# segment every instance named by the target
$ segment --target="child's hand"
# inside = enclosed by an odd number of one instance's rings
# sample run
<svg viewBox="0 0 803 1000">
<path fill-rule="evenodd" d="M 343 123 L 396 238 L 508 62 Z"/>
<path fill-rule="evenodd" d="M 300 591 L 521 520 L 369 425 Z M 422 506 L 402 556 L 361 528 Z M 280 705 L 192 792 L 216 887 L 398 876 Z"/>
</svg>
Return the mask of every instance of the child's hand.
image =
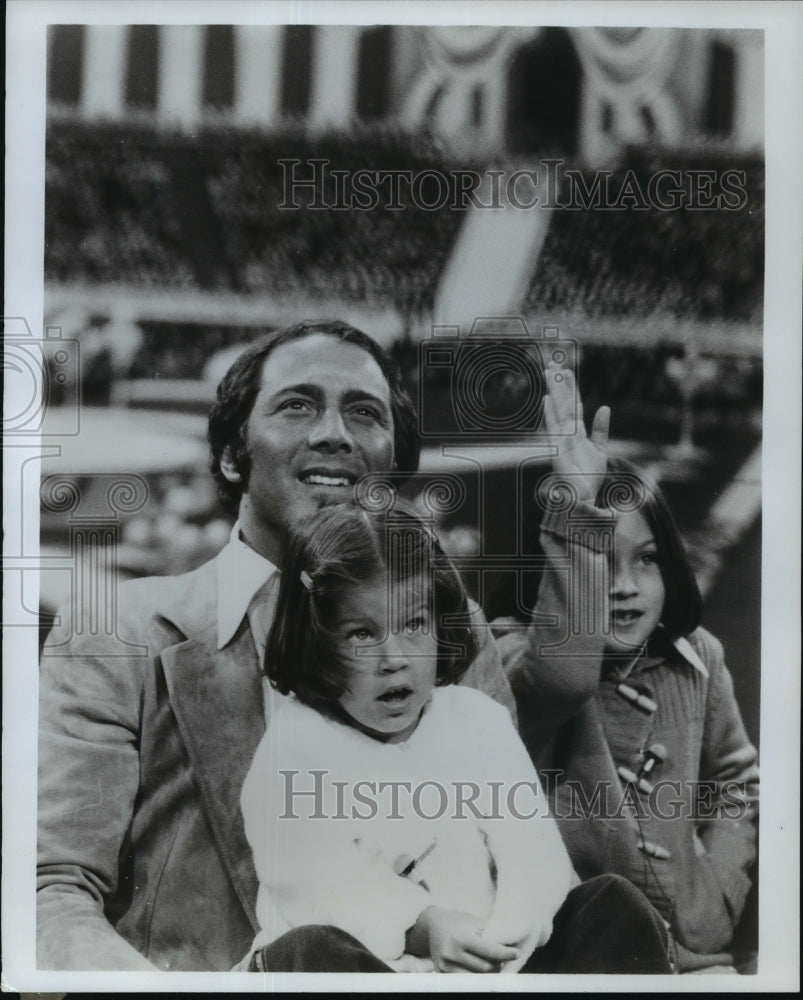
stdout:
<svg viewBox="0 0 803 1000">
<path fill-rule="evenodd" d="M 415 925 L 408 934 L 408 950 L 414 954 L 429 954 L 437 972 L 456 972 L 467 971 L 479 973 L 498 972 L 502 963 L 514 960 L 519 956 L 516 949 L 482 937 L 483 923 L 469 914 L 433 906 L 423 911 Z"/>
<path fill-rule="evenodd" d="M 593 421 L 590 439 L 587 437 L 583 420 L 583 408 L 577 391 L 573 371 L 549 365 L 545 373 L 548 392 L 544 408 L 544 425 L 548 435 L 562 435 L 557 442 L 560 451 L 553 459 L 553 471 L 567 478 L 577 491 L 580 499 L 593 501 L 601 485 L 607 466 L 607 446 L 610 418 L 610 408 L 604 405 L 596 413 Z M 574 431 L 575 419 L 578 425 Z"/>
</svg>

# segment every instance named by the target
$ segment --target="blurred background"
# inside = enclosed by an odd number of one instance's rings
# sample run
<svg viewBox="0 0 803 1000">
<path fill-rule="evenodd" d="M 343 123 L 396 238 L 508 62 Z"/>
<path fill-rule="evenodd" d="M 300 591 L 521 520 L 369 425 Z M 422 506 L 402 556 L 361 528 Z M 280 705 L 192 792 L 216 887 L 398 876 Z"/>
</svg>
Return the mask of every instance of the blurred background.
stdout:
<svg viewBox="0 0 803 1000">
<path fill-rule="evenodd" d="M 429 364 L 420 346 L 437 333 L 467 333 L 478 316 L 516 316 L 548 352 L 561 339 L 575 365 L 587 415 L 604 402 L 613 407 L 612 450 L 644 466 L 668 493 L 706 598 L 705 624 L 723 640 L 750 736 L 758 743 L 760 662 L 762 321 L 764 260 L 763 33 L 726 29 L 378 26 L 175 26 L 69 25 L 49 28 L 45 249 L 47 353 L 51 370 L 45 433 L 64 436 L 60 455 L 42 461 L 42 635 L 56 606 L 78 586 L 92 587 L 101 624 L 119 578 L 191 569 L 223 547 L 230 529 L 207 470 L 204 421 L 218 381 L 238 352 L 263 332 L 306 317 L 341 317 L 370 333 L 397 357 L 426 433 L 421 475 L 410 486 L 427 507 L 440 476 L 456 484 L 449 501 L 432 507 L 446 548 L 468 561 L 478 555 L 499 569 L 466 577 L 488 616 L 523 617 L 537 590 L 537 569 L 517 580 L 504 557 L 537 554 L 537 511 L 517 502 L 550 467 L 536 436 L 495 434 L 499 421 L 465 427 L 454 410 L 454 370 Z M 528 386 L 509 370 L 488 381 L 486 403 L 505 424 Z M 80 559 L 91 564 L 94 583 L 81 583 Z"/>
</svg>

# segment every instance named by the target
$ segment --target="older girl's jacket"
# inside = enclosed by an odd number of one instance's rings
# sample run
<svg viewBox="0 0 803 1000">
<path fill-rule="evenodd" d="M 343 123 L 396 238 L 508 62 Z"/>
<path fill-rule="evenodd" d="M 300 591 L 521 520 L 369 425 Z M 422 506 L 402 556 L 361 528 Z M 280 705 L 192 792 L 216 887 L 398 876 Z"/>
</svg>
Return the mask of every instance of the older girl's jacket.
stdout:
<svg viewBox="0 0 803 1000">
<path fill-rule="evenodd" d="M 602 669 L 606 558 L 615 520 L 612 513 L 578 503 L 570 515 L 546 513 L 540 539 L 549 561 L 529 628 L 500 638 L 500 648 L 517 701 L 521 735 L 540 773 L 574 866 L 583 879 L 608 871 L 624 875 L 640 888 L 663 916 L 680 946 L 681 967 L 701 964 L 694 956 L 709 955 L 717 963 L 724 962 L 751 885 L 750 872 L 756 857 L 758 797 L 757 755 L 742 722 L 720 642 L 702 628 L 672 643 L 657 630 L 646 651 L 624 675 Z"/>
</svg>

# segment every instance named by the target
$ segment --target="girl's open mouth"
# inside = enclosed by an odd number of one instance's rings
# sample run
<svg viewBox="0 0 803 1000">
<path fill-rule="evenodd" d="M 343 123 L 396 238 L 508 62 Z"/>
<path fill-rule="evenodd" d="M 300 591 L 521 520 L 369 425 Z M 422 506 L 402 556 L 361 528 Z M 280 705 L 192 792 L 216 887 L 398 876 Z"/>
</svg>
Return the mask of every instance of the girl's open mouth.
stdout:
<svg viewBox="0 0 803 1000">
<path fill-rule="evenodd" d="M 412 696 L 413 692 L 411 688 L 406 685 L 390 688 L 382 694 L 376 699 L 390 705 L 398 705 L 403 703 Z"/>
<path fill-rule="evenodd" d="M 637 621 L 643 616 L 643 612 L 636 610 L 619 610 L 612 612 L 611 617 L 612 623 L 616 626 L 626 626 L 632 624 Z"/>
</svg>

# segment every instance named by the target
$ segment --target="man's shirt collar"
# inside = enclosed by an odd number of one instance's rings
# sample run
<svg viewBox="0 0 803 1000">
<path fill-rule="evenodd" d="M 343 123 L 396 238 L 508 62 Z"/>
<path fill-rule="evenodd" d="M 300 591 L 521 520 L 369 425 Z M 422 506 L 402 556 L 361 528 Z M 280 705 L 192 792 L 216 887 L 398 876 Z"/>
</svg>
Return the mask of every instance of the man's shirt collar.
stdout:
<svg viewBox="0 0 803 1000">
<path fill-rule="evenodd" d="M 217 556 L 217 580 L 218 622 L 217 647 L 221 649 L 230 642 L 240 625 L 257 591 L 278 571 L 274 564 L 251 548 L 241 539 L 238 522 L 233 527 L 229 541 Z"/>
</svg>

